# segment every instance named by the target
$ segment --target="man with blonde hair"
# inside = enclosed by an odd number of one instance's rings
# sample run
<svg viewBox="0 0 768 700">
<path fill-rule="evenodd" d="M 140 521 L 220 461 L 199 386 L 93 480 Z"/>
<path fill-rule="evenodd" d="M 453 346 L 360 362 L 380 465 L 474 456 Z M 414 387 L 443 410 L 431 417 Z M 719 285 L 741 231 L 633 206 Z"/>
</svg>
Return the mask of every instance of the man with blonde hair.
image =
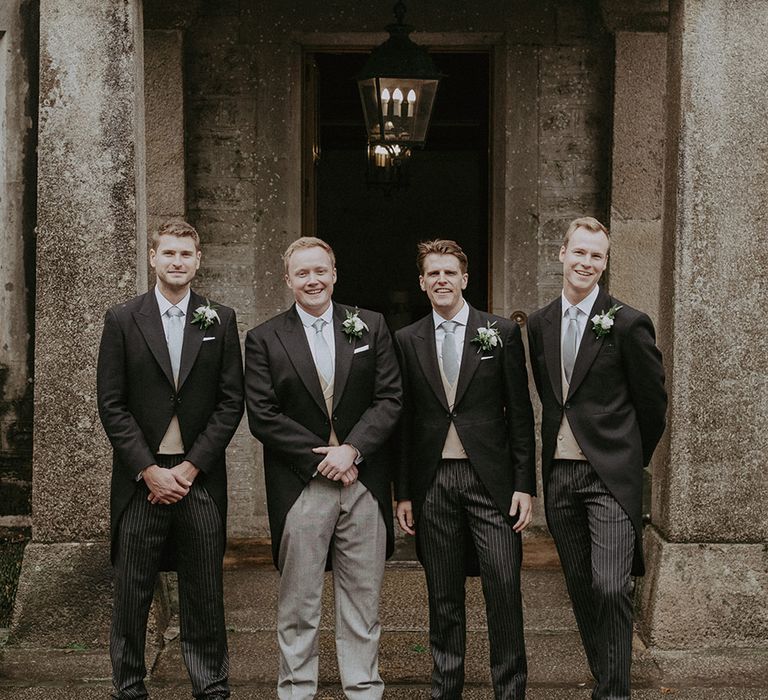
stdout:
<svg viewBox="0 0 768 700">
<path fill-rule="evenodd" d="M 563 268 L 563 292 L 551 304 L 531 314 L 527 325 L 533 374 L 542 405 L 542 465 L 547 521 L 557 547 L 589 665 L 596 682 L 592 694 L 593 700 L 630 700 L 630 669 L 632 646 L 632 576 L 644 573 L 641 536 L 642 475 L 664 430 L 666 403 L 664 373 L 650 317 L 612 297 L 598 283 L 608 261 L 610 242 L 608 230 L 593 217 L 581 217 L 569 223 L 559 255 Z"/>
<path fill-rule="evenodd" d="M 278 698 L 308 700 L 316 697 L 318 686 L 318 640 L 324 569 L 332 567 L 335 597 L 337 658 L 343 691 L 349 700 L 375 700 L 382 697 L 384 685 L 378 671 L 379 618 L 378 609 L 385 559 L 393 550 L 392 516 L 388 460 L 383 448 L 396 423 L 401 409 L 401 381 L 391 339 L 381 314 L 334 303 L 332 296 L 337 276 L 333 251 L 327 243 L 311 236 L 293 241 L 284 254 L 285 280 L 296 302 L 286 311 L 249 331 L 246 340 L 246 402 L 251 431 L 263 444 L 267 496 L 274 562 L 281 574 L 278 604 L 278 638 L 280 654 Z"/>
</svg>

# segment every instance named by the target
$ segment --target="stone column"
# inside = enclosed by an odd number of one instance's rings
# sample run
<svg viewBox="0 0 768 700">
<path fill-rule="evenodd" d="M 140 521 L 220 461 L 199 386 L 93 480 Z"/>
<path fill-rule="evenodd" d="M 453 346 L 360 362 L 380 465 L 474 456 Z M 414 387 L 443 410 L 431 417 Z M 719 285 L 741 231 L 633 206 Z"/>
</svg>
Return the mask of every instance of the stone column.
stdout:
<svg viewBox="0 0 768 700">
<path fill-rule="evenodd" d="M 95 365 L 104 312 L 108 306 L 135 295 L 146 270 L 146 235 L 144 229 L 144 168 L 138 143 L 143 143 L 143 107 L 142 24 L 140 0 L 42 0 L 40 4 L 40 62 L 35 397 L 33 475 L 33 539 L 25 552 L 4 670 L 9 675 L 28 673 L 32 663 L 40 677 L 73 675 L 99 677 L 109 674 L 105 660 L 111 592 L 108 535 L 109 486 L 112 455 L 98 419 L 95 392 Z M 55 648 L 78 652 L 57 655 Z"/>
<path fill-rule="evenodd" d="M 664 111 L 666 64 L 666 33 L 618 31 L 615 35 L 615 64 L 610 226 L 612 241 L 610 260 L 610 292 L 625 302 L 646 312 L 657 322 L 659 306 L 660 266 L 662 254 L 662 189 L 664 158 Z"/>
<path fill-rule="evenodd" d="M 654 476 L 653 525 L 645 536 L 648 571 L 641 588 L 641 628 L 670 684 L 689 678 L 729 679 L 761 686 L 768 674 L 768 491 L 766 487 L 766 456 L 768 452 L 768 327 L 766 323 L 768 251 L 766 224 L 768 217 L 768 104 L 764 88 L 768 83 L 768 14 L 763 0 L 677 0 L 670 7 L 667 140 L 662 285 L 661 336 L 671 399 L 666 436 Z"/>
</svg>

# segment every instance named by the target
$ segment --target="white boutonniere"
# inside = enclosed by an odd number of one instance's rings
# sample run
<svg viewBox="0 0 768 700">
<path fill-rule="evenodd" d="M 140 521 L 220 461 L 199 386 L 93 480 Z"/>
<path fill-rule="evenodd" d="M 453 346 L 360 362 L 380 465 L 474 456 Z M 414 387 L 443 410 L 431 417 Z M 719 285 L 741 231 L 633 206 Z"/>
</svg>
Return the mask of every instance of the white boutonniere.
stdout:
<svg viewBox="0 0 768 700">
<path fill-rule="evenodd" d="M 191 323 L 199 326 L 203 330 L 207 330 L 215 322 L 220 323 L 220 318 L 214 306 L 206 298 L 206 304 L 200 306 L 194 311 Z"/>
<path fill-rule="evenodd" d="M 596 337 L 599 339 L 609 334 L 614 323 L 614 318 L 616 314 L 623 306 L 621 305 L 614 305 L 606 312 L 604 311 L 592 317 L 592 329 L 595 333 Z"/>
<path fill-rule="evenodd" d="M 346 309 L 346 318 L 342 323 L 342 330 L 347 337 L 348 341 L 352 343 L 354 339 L 358 339 L 362 337 L 364 331 L 368 331 L 369 329 L 367 325 L 359 316 L 359 310 L 356 306 L 354 313 Z"/>
<path fill-rule="evenodd" d="M 499 347 L 503 346 L 499 331 L 496 327 L 496 321 L 487 323 L 485 327 L 478 327 L 476 336 L 469 342 L 479 344 L 477 352 L 484 351 L 490 351 L 498 345 Z"/>
</svg>

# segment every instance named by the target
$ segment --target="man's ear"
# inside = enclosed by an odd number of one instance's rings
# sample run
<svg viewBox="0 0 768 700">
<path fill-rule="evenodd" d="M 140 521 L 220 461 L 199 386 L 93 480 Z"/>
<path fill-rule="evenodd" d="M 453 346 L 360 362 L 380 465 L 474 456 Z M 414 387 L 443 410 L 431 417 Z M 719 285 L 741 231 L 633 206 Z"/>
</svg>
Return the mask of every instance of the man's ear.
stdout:
<svg viewBox="0 0 768 700">
<path fill-rule="evenodd" d="M 561 246 L 558 257 L 561 264 L 564 260 L 564 258 L 566 250 L 565 246 Z"/>
<path fill-rule="evenodd" d="M 420 288 L 422 291 L 426 291 L 425 282 L 424 277 L 420 275 L 419 278 L 419 282 Z"/>
<path fill-rule="evenodd" d="M 468 282 L 468 273 L 464 273 L 462 276 L 462 283 L 461 288 L 462 290 L 466 289 Z"/>
<path fill-rule="evenodd" d="M 149 262 L 150 266 L 154 269 L 156 265 L 155 260 L 156 256 L 156 252 L 154 248 L 151 248 L 149 252 Z"/>
<path fill-rule="evenodd" d="M 286 283 L 289 288 L 292 288 L 292 286 L 290 278 L 288 274 L 287 273 L 284 275 L 284 279 Z"/>
</svg>

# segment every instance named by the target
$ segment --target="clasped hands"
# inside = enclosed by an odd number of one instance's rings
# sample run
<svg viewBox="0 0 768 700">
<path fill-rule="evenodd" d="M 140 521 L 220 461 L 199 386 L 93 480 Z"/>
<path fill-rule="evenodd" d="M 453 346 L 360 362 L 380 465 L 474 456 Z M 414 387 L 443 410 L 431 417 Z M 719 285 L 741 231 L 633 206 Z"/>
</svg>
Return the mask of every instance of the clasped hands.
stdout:
<svg viewBox="0 0 768 700">
<path fill-rule="evenodd" d="M 355 461 L 358 456 L 358 452 L 353 446 L 346 444 L 335 446 L 323 446 L 317 447 L 312 450 L 315 454 L 321 454 L 325 456 L 317 467 L 317 472 L 332 481 L 341 481 L 344 486 L 349 486 L 357 480 L 358 470 Z"/>
<path fill-rule="evenodd" d="M 191 462 L 186 460 L 171 468 L 162 468 L 157 465 L 152 465 L 144 469 L 142 476 L 150 492 L 148 496 L 149 503 L 167 505 L 178 502 L 187 495 L 199 471 Z"/>
</svg>

